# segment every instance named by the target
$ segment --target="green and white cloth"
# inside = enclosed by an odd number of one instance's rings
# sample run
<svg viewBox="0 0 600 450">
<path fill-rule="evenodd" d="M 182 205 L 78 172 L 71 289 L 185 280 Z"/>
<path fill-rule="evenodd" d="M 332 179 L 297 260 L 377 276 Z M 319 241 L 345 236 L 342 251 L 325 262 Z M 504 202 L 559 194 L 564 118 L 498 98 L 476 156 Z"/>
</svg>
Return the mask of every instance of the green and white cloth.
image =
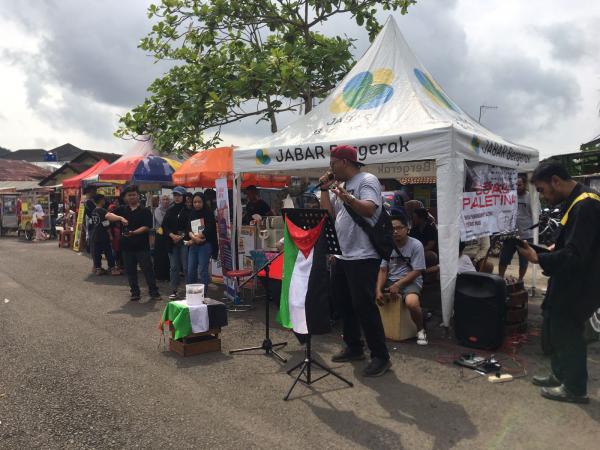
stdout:
<svg viewBox="0 0 600 450">
<path fill-rule="evenodd" d="M 174 339 L 181 339 L 193 333 L 198 333 L 207 332 L 210 328 L 208 312 L 208 307 L 206 304 L 194 305 L 188 305 L 184 299 L 180 301 L 174 301 L 167 303 L 161 321 L 160 328 L 164 330 L 164 323 L 170 323 L 174 330 Z"/>
</svg>

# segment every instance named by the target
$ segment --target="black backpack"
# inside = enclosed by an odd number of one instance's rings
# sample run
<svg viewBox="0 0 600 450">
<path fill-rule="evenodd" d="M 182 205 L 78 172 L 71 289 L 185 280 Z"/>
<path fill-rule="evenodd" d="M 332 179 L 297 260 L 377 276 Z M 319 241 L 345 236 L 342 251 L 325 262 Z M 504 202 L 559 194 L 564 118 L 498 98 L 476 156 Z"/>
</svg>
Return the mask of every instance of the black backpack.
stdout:
<svg viewBox="0 0 600 450">
<path fill-rule="evenodd" d="M 381 212 L 377 221 L 373 227 L 361 216 L 351 209 L 348 205 L 344 204 L 344 206 L 349 214 L 355 222 L 367 235 L 371 243 L 381 258 L 389 262 L 392 252 L 396 247 L 393 238 L 393 227 L 388 213 L 385 208 L 381 206 Z"/>
</svg>

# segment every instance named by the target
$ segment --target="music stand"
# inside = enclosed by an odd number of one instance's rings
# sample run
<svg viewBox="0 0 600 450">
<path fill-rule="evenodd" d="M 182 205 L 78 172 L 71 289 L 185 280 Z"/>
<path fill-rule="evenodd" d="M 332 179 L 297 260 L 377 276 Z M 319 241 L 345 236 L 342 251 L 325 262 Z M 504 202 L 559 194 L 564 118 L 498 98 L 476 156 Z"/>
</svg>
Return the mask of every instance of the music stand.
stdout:
<svg viewBox="0 0 600 450">
<path fill-rule="evenodd" d="M 341 254 L 341 251 L 333 222 L 327 210 L 319 209 L 282 209 L 284 220 L 286 216 L 296 225 L 306 230 L 318 226 L 324 216 L 325 218 L 324 231 L 327 242 L 328 250 L 328 254 L 332 255 Z M 348 385 L 353 388 L 353 383 L 349 381 L 326 366 L 320 363 L 313 358 L 311 344 L 312 335 L 310 333 L 306 335 L 305 350 L 305 357 L 302 361 L 287 371 L 288 376 L 297 369 L 301 369 L 283 400 L 287 401 L 298 382 L 300 382 L 308 386 L 330 375 L 334 376 Z M 316 378 L 312 379 L 312 369 L 313 365 L 319 368 L 326 373 Z M 301 378 L 304 374 L 305 378 Z"/>
<path fill-rule="evenodd" d="M 265 284 L 266 295 L 265 300 L 265 338 L 263 341 L 262 345 L 237 349 L 228 351 L 231 354 L 257 350 L 264 350 L 266 356 L 274 356 L 284 363 L 288 361 L 273 349 L 286 346 L 288 342 L 274 343 L 273 344 L 270 338 L 270 313 L 269 311 L 271 299 L 269 281 L 269 272 L 270 266 L 274 260 L 281 256 L 284 252 L 280 252 L 275 256 L 269 260 L 261 267 L 254 272 L 251 276 L 237 287 L 240 288 L 253 279 L 258 276 L 258 274 L 264 270 L 266 275 Z"/>
</svg>

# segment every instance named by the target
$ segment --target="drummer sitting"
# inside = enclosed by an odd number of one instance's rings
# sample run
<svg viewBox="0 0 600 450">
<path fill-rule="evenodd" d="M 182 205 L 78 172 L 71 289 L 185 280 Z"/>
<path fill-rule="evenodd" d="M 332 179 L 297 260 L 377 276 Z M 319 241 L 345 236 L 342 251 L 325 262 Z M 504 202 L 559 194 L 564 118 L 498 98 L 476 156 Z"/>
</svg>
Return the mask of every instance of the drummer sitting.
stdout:
<svg viewBox="0 0 600 450">
<path fill-rule="evenodd" d="M 424 345 L 428 343 L 423 323 L 423 316 L 420 304 L 420 299 L 423 282 L 421 273 L 426 268 L 424 248 L 420 241 L 408 235 L 409 231 L 408 221 L 405 216 L 392 216 L 391 220 L 393 228 L 394 240 L 397 249 L 393 251 L 389 262 L 383 260 L 379 272 L 376 289 L 376 297 L 378 304 L 382 303 L 386 291 L 394 295 L 401 295 L 417 328 L 417 344 Z"/>
</svg>

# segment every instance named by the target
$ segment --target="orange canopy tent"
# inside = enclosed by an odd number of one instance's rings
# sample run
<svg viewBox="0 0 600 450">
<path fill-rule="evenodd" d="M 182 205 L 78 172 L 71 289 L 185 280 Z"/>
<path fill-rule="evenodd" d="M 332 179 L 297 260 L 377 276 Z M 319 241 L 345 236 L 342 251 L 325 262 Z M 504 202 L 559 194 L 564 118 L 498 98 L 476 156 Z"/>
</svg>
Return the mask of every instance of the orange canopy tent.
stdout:
<svg viewBox="0 0 600 450">
<path fill-rule="evenodd" d="M 77 188 L 81 187 L 82 181 L 86 178 L 97 174 L 105 168 L 110 165 L 110 163 L 102 159 L 94 165 L 83 172 L 73 177 L 64 180 L 62 184 L 63 188 Z"/>
<path fill-rule="evenodd" d="M 188 187 L 214 187 L 216 179 L 223 178 L 227 178 L 230 187 L 233 179 L 233 147 L 219 147 L 198 152 L 184 162 L 179 169 L 173 173 L 173 184 Z M 260 173 L 243 174 L 242 183 L 242 187 L 253 185 L 260 187 L 284 187 L 288 185 L 290 180 L 290 176 L 260 174 Z"/>
</svg>

